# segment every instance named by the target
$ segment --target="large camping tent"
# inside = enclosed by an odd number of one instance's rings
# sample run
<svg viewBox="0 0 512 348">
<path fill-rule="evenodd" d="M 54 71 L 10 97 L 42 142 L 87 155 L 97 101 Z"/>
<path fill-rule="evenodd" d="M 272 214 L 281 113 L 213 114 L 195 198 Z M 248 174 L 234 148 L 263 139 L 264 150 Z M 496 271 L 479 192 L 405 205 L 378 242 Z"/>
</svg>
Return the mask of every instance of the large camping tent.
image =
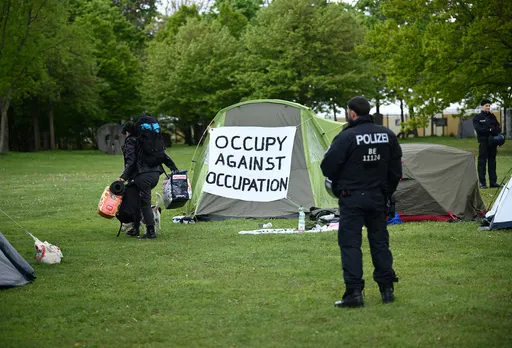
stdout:
<svg viewBox="0 0 512 348">
<path fill-rule="evenodd" d="M 416 143 L 402 145 L 403 156 L 402 160 L 403 176 L 395 194 L 396 201 L 396 210 L 403 221 L 433 220 L 444 221 L 455 219 L 469 220 L 483 215 L 485 207 L 481 198 L 476 173 L 474 155 L 469 152 L 442 145 Z"/>
<path fill-rule="evenodd" d="M 512 229 L 512 177 L 508 182 L 502 189 L 500 193 L 494 203 L 490 211 L 486 213 L 486 220 L 490 221 L 489 227 L 491 230 L 496 229 Z"/>
<path fill-rule="evenodd" d="M 200 219 L 213 219 L 234 217 L 249 218 L 287 217 L 296 215 L 300 204 L 307 210 L 311 207 L 337 207 L 337 201 L 328 194 L 324 186 L 324 180 L 320 167 L 323 156 L 335 136 L 341 131 L 343 124 L 315 116 L 312 110 L 299 104 L 280 100 L 254 100 L 236 104 L 219 111 L 213 120 L 203 141 L 196 149 L 189 174 L 193 191 L 192 199 L 187 203 L 188 213 L 194 215 Z"/>
<path fill-rule="evenodd" d="M 0 287 L 12 287 L 26 284 L 35 278 L 33 269 L 19 254 L 16 250 L 0 231 Z"/>
</svg>

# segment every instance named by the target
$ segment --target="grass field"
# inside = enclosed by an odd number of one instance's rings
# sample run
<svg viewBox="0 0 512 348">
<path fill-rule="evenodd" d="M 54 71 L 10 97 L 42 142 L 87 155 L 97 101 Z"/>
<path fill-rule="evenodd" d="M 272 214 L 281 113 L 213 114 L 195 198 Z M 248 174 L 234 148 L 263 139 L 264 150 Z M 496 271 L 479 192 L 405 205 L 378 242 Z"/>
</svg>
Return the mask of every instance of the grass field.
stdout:
<svg viewBox="0 0 512 348">
<path fill-rule="evenodd" d="M 98 216 L 96 209 L 102 189 L 120 175 L 122 156 L 113 157 L 94 151 L 13 153 L 0 157 L 0 207 L 33 234 L 60 247 L 65 255 L 60 265 L 39 264 L 35 261 L 32 238 L 0 212 L 0 230 L 35 270 L 37 278 L 32 284 L 0 291 L 0 347 L 412 347 L 504 347 L 512 345 L 512 235 L 511 231 L 477 231 L 479 223 L 409 223 L 390 227 L 390 242 L 400 282 L 396 286 L 396 303 L 382 305 L 377 287 L 371 278 L 372 268 L 367 241 L 363 246 L 366 286 L 364 308 L 352 310 L 334 308 L 333 302 L 341 297 L 343 290 L 336 232 L 284 235 L 238 235 L 239 230 L 256 229 L 260 220 L 236 220 L 180 225 L 172 224 L 171 218 L 180 211 L 163 211 L 162 233 L 156 240 L 140 241 L 123 235 L 116 239 L 118 223 Z M 440 143 L 476 152 L 476 141 L 435 137 L 423 139 L 407 139 L 402 142 L 423 141 Z M 498 174 L 500 181 L 512 166 L 512 144 L 510 140 L 498 153 Z M 188 168 L 194 148 L 176 145 L 169 152 L 180 168 Z M 295 227 L 296 220 L 272 220 L 274 227 Z M 483 200 L 489 205 L 496 189 L 482 191 Z"/>
</svg>

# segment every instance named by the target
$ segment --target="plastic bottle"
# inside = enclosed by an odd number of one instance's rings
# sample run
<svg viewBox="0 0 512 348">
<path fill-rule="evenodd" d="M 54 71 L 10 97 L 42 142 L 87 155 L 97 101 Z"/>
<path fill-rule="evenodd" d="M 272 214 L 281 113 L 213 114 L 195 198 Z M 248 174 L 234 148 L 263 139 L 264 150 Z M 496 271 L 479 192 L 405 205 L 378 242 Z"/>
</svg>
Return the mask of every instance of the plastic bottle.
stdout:
<svg viewBox="0 0 512 348">
<path fill-rule="evenodd" d="M 302 205 L 299 208 L 299 213 L 298 228 L 298 232 L 301 233 L 305 231 L 305 214 Z"/>
</svg>

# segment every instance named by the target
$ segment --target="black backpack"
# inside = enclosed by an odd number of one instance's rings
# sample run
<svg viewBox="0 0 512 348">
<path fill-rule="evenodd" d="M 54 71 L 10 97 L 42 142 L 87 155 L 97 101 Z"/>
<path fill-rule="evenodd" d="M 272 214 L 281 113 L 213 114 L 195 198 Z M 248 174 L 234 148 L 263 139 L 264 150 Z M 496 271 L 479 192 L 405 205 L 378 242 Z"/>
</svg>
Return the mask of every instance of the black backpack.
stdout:
<svg viewBox="0 0 512 348">
<path fill-rule="evenodd" d="M 166 155 L 165 151 L 166 147 L 161 127 L 156 118 L 148 114 L 139 117 L 135 123 L 135 134 L 138 138 L 138 142 L 143 161 L 150 167 L 155 167 L 165 162 Z"/>
</svg>

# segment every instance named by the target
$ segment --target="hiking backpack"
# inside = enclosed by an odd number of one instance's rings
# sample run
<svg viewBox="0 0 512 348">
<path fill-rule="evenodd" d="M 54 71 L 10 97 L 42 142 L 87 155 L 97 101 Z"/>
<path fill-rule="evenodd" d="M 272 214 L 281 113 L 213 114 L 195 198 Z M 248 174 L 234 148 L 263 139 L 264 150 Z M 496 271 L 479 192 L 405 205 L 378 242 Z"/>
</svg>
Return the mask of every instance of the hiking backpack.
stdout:
<svg viewBox="0 0 512 348">
<path fill-rule="evenodd" d="M 135 134 L 137 137 L 140 150 L 143 157 L 143 161 L 150 167 L 154 167 L 164 163 L 166 155 L 165 151 L 166 147 L 161 128 L 156 118 L 148 114 L 146 114 L 139 117 L 135 123 Z"/>
</svg>

